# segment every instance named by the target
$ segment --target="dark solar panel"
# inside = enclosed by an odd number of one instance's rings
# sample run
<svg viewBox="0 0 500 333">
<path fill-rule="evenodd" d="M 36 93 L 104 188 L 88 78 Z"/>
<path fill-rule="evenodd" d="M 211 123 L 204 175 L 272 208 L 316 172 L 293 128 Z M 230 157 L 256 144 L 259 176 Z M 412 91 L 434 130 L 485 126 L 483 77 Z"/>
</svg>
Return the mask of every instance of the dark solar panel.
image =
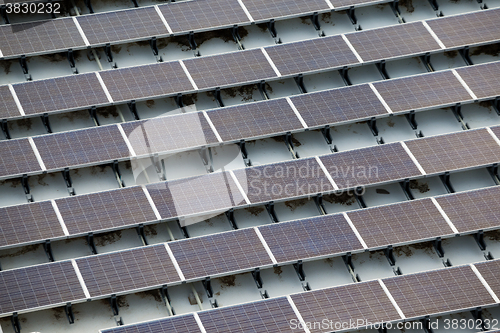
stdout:
<svg viewBox="0 0 500 333">
<path fill-rule="evenodd" d="M 330 8 L 324 0 L 293 1 L 285 0 L 276 0 L 272 1 L 260 0 L 243 0 L 243 2 L 246 7 L 255 21 L 280 18 L 283 17 L 295 15 L 302 15 L 311 14 L 314 12 L 327 10 Z"/>
<path fill-rule="evenodd" d="M 145 247 L 99 255 L 92 256 L 75 260 L 79 268 L 89 292 L 92 297 L 107 295 L 115 293 L 153 287 L 179 281 L 181 281 L 164 245 L 162 244 L 153 246 Z"/>
<path fill-rule="evenodd" d="M 287 75 L 303 73 L 331 68 L 336 68 L 359 63 L 356 57 L 341 36 L 332 36 L 330 37 L 320 38 L 298 42 L 285 44 L 269 47 L 265 49 L 276 66 L 282 75 Z"/>
<path fill-rule="evenodd" d="M 259 228 L 262 234 L 278 263 L 293 261 L 314 257 L 348 252 L 363 249 L 361 244 L 345 219 L 342 215 L 328 215 L 265 226 Z"/>
<path fill-rule="evenodd" d="M 489 9 L 467 14 L 430 20 L 426 21 L 431 28 L 447 48 L 470 45 L 495 41 L 500 39 L 500 29 L 495 29 L 500 19 L 500 9 Z"/>
<path fill-rule="evenodd" d="M 168 318 L 147 322 L 131 325 L 117 327 L 99 331 L 102 333 L 202 333 L 192 314 L 187 314 L 189 315 L 177 316 L 172 318 Z"/>
<path fill-rule="evenodd" d="M 0 315 L 4 315 L 23 310 L 64 303 L 76 300 L 85 299 L 85 296 L 75 271 L 70 261 L 59 262 L 3 271 L 0 271 Z"/>
<path fill-rule="evenodd" d="M 203 114 L 201 113 L 190 113 L 167 117 L 155 118 L 141 121 L 125 123 L 122 126 L 136 154 L 141 155 L 202 146 L 219 142 Z"/>
<path fill-rule="evenodd" d="M 0 176 L 15 175 L 38 171 L 42 171 L 28 139 L 17 139 L 13 140 L 0 141 Z"/>
<path fill-rule="evenodd" d="M 77 19 L 90 44 L 99 44 L 145 38 L 161 35 L 169 34 L 166 28 L 154 7 L 141 8 L 104 13 L 92 15 L 86 15 L 78 17 Z"/>
<path fill-rule="evenodd" d="M 0 43 L 2 52 L 4 56 L 23 55 L 58 50 L 69 49 L 77 47 L 85 47 L 85 44 L 72 18 L 64 18 L 62 19 L 40 21 L 0 26 Z"/>
<path fill-rule="evenodd" d="M 196 1 L 177 2 L 158 6 L 173 32 L 176 33 L 186 31 L 193 31 L 203 29 L 237 25 L 243 23 L 249 23 L 248 18 L 237 0 L 200 0 Z"/>
<path fill-rule="evenodd" d="M 40 136 L 33 138 L 47 169 L 53 169 L 85 164 L 108 161 L 129 157 L 130 154 L 125 142 L 118 129 L 115 125 L 68 132 Z"/>
<path fill-rule="evenodd" d="M 500 295 L 500 260 L 491 260 L 486 262 L 480 263 L 474 265 L 478 270 L 487 283 L 496 295 Z"/>
<path fill-rule="evenodd" d="M 99 72 L 108 90 L 114 101 L 128 101 L 138 99 L 165 95 L 180 92 L 193 90 L 193 87 L 178 61 L 166 62 L 120 69 Z"/>
<path fill-rule="evenodd" d="M 252 332 L 265 333 L 283 333 L 298 332 L 302 330 L 292 330 L 290 326 L 290 322 L 298 322 L 297 318 L 292 308 L 286 298 L 282 297 L 281 298 L 269 299 L 257 302 L 246 304 L 222 308 L 202 312 L 198 313 L 202 323 L 205 328 L 207 333 L 248 333 Z"/>
<path fill-rule="evenodd" d="M 302 196 L 324 192 L 332 191 L 333 187 L 314 158 L 303 159 L 249 168 L 234 171 L 237 178 L 243 189 L 252 203 L 262 202 L 266 202 L 278 199 Z"/>
<path fill-rule="evenodd" d="M 359 283 L 344 286 L 312 291 L 306 293 L 296 294 L 291 296 L 305 322 L 321 322 L 326 317 L 328 322 L 339 323 L 349 323 L 354 320 L 354 326 L 358 320 L 367 321 L 371 323 L 378 323 L 401 319 L 401 318 L 377 280 L 369 282 Z M 336 331 L 335 326 L 328 329 L 322 328 L 317 326 L 310 329 L 311 333 Z"/>
<path fill-rule="evenodd" d="M 202 278 L 219 274 L 233 272 L 243 270 L 248 270 L 266 265 L 272 265 L 272 261 L 263 246 L 254 229 L 243 229 L 241 230 L 183 240 L 169 243 L 171 249 L 186 279 Z"/>
<path fill-rule="evenodd" d="M 388 113 L 378 98 L 368 85 L 359 85 L 307 94 L 302 94 L 290 98 L 308 126 L 312 127 L 343 122 L 352 120 L 368 118 L 379 115 L 386 115 Z"/>
<path fill-rule="evenodd" d="M 170 181 L 148 185 L 147 188 L 163 219 L 178 216 L 183 216 L 198 213 L 222 210 L 246 203 L 244 199 L 230 175 L 226 172 L 219 172 L 206 175 L 178 180 Z"/>
<path fill-rule="evenodd" d="M 320 157 L 326 168 L 339 188 L 350 188 L 358 186 L 389 181 L 393 181 L 422 175 L 410 157 L 399 143 L 391 143 L 378 146 L 337 153 Z"/>
<path fill-rule="evenodd" d="M 0 247 L 10 245 L 44 240 L 64 236 L 63 231 L 59 223 L 51 203 L 46 201 L 1 208 L 0 209 Z"/>
<path fill-rule="evenodd" d="M 347 213 L 356 228 L 369 248 L 381 247 L 406 242 L 439 237 L 445 235 L 453 234 L 453 232 L 430 199 L 424 199 L 405 202 L 378 207 L 355 211 Z"/>
<path fill-rule="evenodd" d="M 498 198 L 500 198 L 500 187 L 496 186 L 483 189 L 436 197 L 437 201 L 455 226 L 459 232 L 475 231 L 500 226 L 500 207 L 498 204 Z"/>
<path fill-rule="evenodd" d="M 378 29 L 369 30 L 347 34 L 346 36 L 360 56 L 365 61 L 371 61 L 387 59 L 405 55 L 422 54 L 431 51 L 441 50 L 441 48 L 421 22 L 411 23 Z"/>
<path fill-rule="evenodd" d="M 0 119 L 12 117 L 20 117 L 21 115 L 13 97 L 8 86 L 0 86 Z"/>
<path fill-rule="evenodd" d="M 270 78 L 276 77 L 276 74 L 260 49 L 256 49 L 246 51 L 229 53 L 212 56 L 198 57 L 193 59 L 185 60 L 184 63 L 195 82 L 200 89 L 225 86 L 241 83 L 253 82 Z"/>
<path fill-rule="evenodd" d="M 207 112 L 210 118 L 221 137 L 223 141 L 228 141 L 288 132 L 294 130 L 303 129 L 303 127 L 292 109 L 285 99 L 275 99 L 256 103 L 252 103 L 226 108 L 222 108 Z"/>
<path fill-rule="evenodd" d="M 392 278 L 384 279 L 383 281 L 398 305 L 407 318 L 411 318 L 464 309 L 474 308 L 480 306 L 495 303 L 486 289 L 469 266 L 460 266 L 456 267 L 421 273 L 404 275 Z"/>
<path fill-rule="evenodd" d="M 478 129 L 449 134 L 423 138 L 407 141 L 406 144 L 426 173 L 430 174 L 467 168 L 496 163 L 500 162 L 500 146 L 492 137 L 486 129 Z"/>
<path fill-rule="evenodd" d="M 13 85 L 26 115 L 35 114 L 40 114 L 46 112 L 95 106 L 101 104 L 107 104 L 109 102 L 95 74 L 91 73 L 42 80 L 33 81 Z"/>
<path fill-rule="evenodd" d="M 423 108 L 431 107 L 467 101 L 472 99 L 468 92 L 450 71 L 446 71 L 390 80 L 374 83 L 374 85 L 393 112 L 406 111 Z"/>
<path fill-rule="evenodd" d="M 124 226 L 131 225 L 157 220 L 153 211 L 141 187 L 131 187 L 121 189 L 84 195 L 80 195 L 56 200 L 56 202 L 70 234 L 79 234 Z"/>
<path fill-rule="evenodd" d="M 478 98 L 482 98 L 495 97 L 500 95 L 500 62 L 493 62 L 480 65 L 470 66 L 457 69 L 458 73 Z"/>
<path fill-rule="evenodd" d="M 381 2 L 378 0 L 330 0 L 330 1 L 335 8 L 336 10 L 343 7 L 349 7 L 359 5 L 367 5 L 371 3 L 377 2 Z"/>
<path fill-rule="evenodd" d="M 496 137 L 500 139 L 500 126 L 495 126 L 497 127 L 491 127 L 491 131 L 496 135 Z"/>
</svg>

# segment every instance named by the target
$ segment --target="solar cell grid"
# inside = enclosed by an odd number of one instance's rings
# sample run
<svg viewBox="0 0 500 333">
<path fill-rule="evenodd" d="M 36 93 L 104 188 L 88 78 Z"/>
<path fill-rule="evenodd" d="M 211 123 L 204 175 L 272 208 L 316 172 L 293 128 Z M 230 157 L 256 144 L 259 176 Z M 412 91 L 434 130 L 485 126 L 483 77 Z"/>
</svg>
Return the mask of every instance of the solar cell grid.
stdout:
<svg viewBox="0 0 500 333">
<path fill-rule="evenodd" d="M 133 325 L 121 326 L 99 331 L 102 333 L 201 333 L 198 325 L 195 320 L 193 314 L 188 314 L 190 315 L 179 316 L 152 321 Z"/>
<path fill-rule="evenodd" d="M 495 97 L 500 95 L 500 62 L 493 62 L 485 64 L 465 67 L 457 69 L 458 73 L 478 98 L 482 98 Z"/>
<path fill-rule="evenodd" d="M 456 267 L 421 273 L 404 275 L 393 278 L 384 279 L 383 281 L 398 305 L 407 318 L 412 318 L 427 315 L 464 309 L 475 308 L 482 305 L 486 305 L 495 303 L 493 299 L 469 266 L 460 266 Z"/>
<path fill-rule="evenodd" d="M 33 138 L 47 169 L 53 169 L 92 163 L 109 161 L 117 159 L 129 157 L 130 153 L 117 127 L 113 125 L 68 132 L 39 136 Z"/>
<path fill-rule="evenodd" d="M 493 291 L 498 297 L 500 294 L 500 260 L 491 260 L 486 262 L 480 263 L 474 265 L 478 270 L 487 283 Z"/>
<path fill-rule="evenodd" d="M 375 116 L 387 114 L 386 110 L 375 94 L 368 85 L 360 85 L 324 91 L 316 93 L 304 94 L 291 97 L 292 101 L 308 126 L 312 127 L 317 126 L 322 126 L 351 120 L 367 118 Z"/>
<path fill-rule="evenodd" d="M 279 18 L 294 15 L 306 15 L 306 14 L 329 9 L 327 3 L 323 0 L 296 1 L 278 0 L 272 1 L 272 2 L 264 0 L 243 0 L 243 2 L 246 7 L 255 21 Z"/>
<path fill-rule="evenodd" d="M 429 174 L 444 172 L 490 164 L 500 162 L 500 147 L 486 129 L 479 129 L 455 133 L 406 141 L 407 146 L 425 171 Z"/>
<path fill-rule="evenodd" d="M 269 47 L 265 49 L 281 74 L 286 75 L 296 74 L 345 66 L 359 63 L 356 57 L 341 36 L 332 36 L 330 37 L 320 38 L 298 42 L 285 44 Z"/>
<path fill-rule="evenodd" d="M 393 181 L 422 175 L 412 160 L 399 143 L 392 143 L 366 148 L 337 153 L 320 157 L 326 168 L 339 188 L 350 188 L 358 186 L 389 181 Z"/>
<path fill-rule="evenodd" d="M 27 173 L 37 171 L 42 171 L 28 139 L 17 139 L 15 140 L 10 140 L 0 141 L 0 176 L 14 175 Z"/>
<path fill-rule="evenodd" d="M 495 126 L 497 127 L 491 127 L 492 132 L 496 135 L 496 137 L 500 139 L 500 126 Z"/>
<path fill-rule="evenodd" d="M 363 249 L 361 244 L 345 219 L 342 215 L 328 215 L 312 218 L 299 220 L 286 223 L 282 223 L 265 226 L 259 228 L 271 251 L 278 262 L 280 263 L 298 260 L 325 255 L 330 255 Z"/>
<path fill-rule="evenodd" d="M 134 290 L 162 285 L 173 282 L 180 281 L 178 274 L 168 255 L 164 245 L 160 244 L 154 246 L 144 247 L 123 251 L 87 257 L 76 260 L 79 268 L 89 292 L 92 297 Z"/>
<path fill-rule="evenodd" d="M 21 116 L 17 106 L 8 86 L 0 86 L 0 119 L 2 119 L 12 117 L 17 117 Z"/>
<path fill-rule="evenodd" d="M 375 87 L 389 106 L 393 112 L 405 111 L 456 103 L 471 100 L 471 97 L 462 85 L 450 71 L 444 71 L 397 79 L 383 81 L 374 83 Z"/>
<path fill-rule="evenodd" d="M 364 5 L 376 2 L 381 2 L 377 0 L 330 0 L 330 1 L 337 11 L 340 8 L 345 7 L 349 7 L 359 5 Z"/>
</svg>

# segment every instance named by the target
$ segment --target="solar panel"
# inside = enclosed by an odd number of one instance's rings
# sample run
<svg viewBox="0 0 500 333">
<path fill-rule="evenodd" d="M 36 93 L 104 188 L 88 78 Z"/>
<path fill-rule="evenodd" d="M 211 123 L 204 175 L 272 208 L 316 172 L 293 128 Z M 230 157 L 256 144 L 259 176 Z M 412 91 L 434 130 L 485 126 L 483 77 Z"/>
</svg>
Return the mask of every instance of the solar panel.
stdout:
<svg viewBox="0 0 500 333">
<path fill-rule="evenodd" d="M 359 63 L 356 57 L 341 36 L 334 36 L 285 44 L 269 47 L 265 49 L 276 66 L 282 75 L 287 75 L 303 73 L 331 68 L 336 68 Z"/>
<path fill-rule="evenodd" d="M 423 54 L 427 52 L 441 50 L 441 48 L 421 22 L 417 22 L 377 29 L 363 31 L 354 33 L 346 34 L 347 38 L 364 61 L 372 61 L 416 54 Z"/>
<path fill-rule="evenodd" d="M 343 88 L 324 91 L 315 93 L 303 94 L 291 97 L 292 101 L 308 126 L 312 127 L 317 126 L 321 126 L 359 119 L 369 118 L 380 115 L 386 115 L 387 111 L 375 94 L 368 85 L 358 85 Z"/>
<path fill-rule="evenodd" d="M 151 246 L 87 257 L 76 260 L 80 271 L 90 294 L 93 297 L 146 288 L 151 288 L 169 283 L 180 281 L 180 278 L 172 262 L 164 245 L 159 245 Z"/>
<path fill-rule="evenodd" d="M 484 128 L 482 129 L 472 130 L 455 133 L 423 138 L 407 141 L 406 144 L 424 170 L 429 174 L 474 167 L 500 162 L 500 146 Z"/>
<path fill-rule="evenodd" d="M 122 126 L 136 154 L 141 155 L 202 146 L 219 142 L 203 114 L 199 113 L 190 113 L 166 117 L 156 118 L 140 121 L 125 123 Z"/>
<path fill-rule="evenodd" d="M 480 306 L 495 303 L 491 296 L 469 266 L 459 266 L 455 267 L 414 274 L 409 274 L 383 280 L 389 291 L 407 318 L 411 318 L 464 309 L 474 308 Z"/>
<path fill-rule="evenodd" d="M 499 40 L 500 38 L 500 31 L 494 28 L 500 19 L 500 9 L 491 9 L 479 11 L 472 13 L 436 19 L 426 21 L 431 28 L 447 48 L 471 45 Z"/>
<path fill-rule="evenodd" d="M 251 203 L 266 202 L 279 199 L 303 196 L 325 192 L 332 191 L 333 187 L 314 158 L 303 159 L 249 168 L 234 171 L 235 175 L 249 199 Z"/>
<path fill-rule="evenodd" d="M 450 71 L 444 71 L 397 79 L 382 81 L 373 84 L 393 112 L 406 111 L 456 103 L 473 99 L 462 85 Z"/>
<path fill-rule="evenodd" d="M 0 86 L 0 119 L 2 119 L 12 117 L 17 117 L 21 116 L 15 101 L 12 95 L 8 86 Z"/>
<path fill-rule="evenodd" d="M 280 263 L 327 255 L 342 253 L 363 249 L 361 244 L 345 219 L 342 215 L 327 215 L 317 217 L 289 222 L 260 227 L 259 229 L 275 258 Z"/>
<path fill-rule="evenodd" d="M 203 278 L 219 274 L 223 274 L 265 266 L 273 263 L 257 235 L 253 229 L 242 229 L 242 230 L 188 239 L 169 243 L 171 249 L 186 279 Z"/>
<path fill-rule="evenodd" d="M 437 201 L 455 226 L 459 232 L 475 231 L 500 226 L 500 208 L 498 205 L 498 199 L 500 196 L 500 187 L 490 187 L 483 189 L 459 193 L 436 197 Z"/>
<path fill-rule="evenodd" d="M 243 0 L 243 2 L 246 7 L 255 21 L 274 19 L 290 16 L 311 14 L 317 11 L 322 11 L 330 9 L 326 2 L 322 0 L 295 1 L 281 0 L 270 1 L 262 0 Z"/>
<path fill-rule="evenodd" d="M 339 188 L 350 188 L 365 185 L 389 181 L 393 181 L 422 175 L 412 160 L 399 143 L 391 143 L 367 148 L 348 151 L 320 157 L 321 160 Z"/>
<path fill-rule="evenodd" d="M 221 137 L 223 141 L 229 141 L 257 137 L 261 136 L 288 132 L 294 130 L 303 129 L 303 127 L 292 109 L 285 99 L 277 99 L 254 103 L 250 103 L 227 108 L 222 108 L 207 112 L 210 118 Z"/>
<path fill-rule="evenodd" d="M 178 316 L 170 318 L 166 318 L 137 324 L 117 327 L 99 331 L 102 333 L 202 333 L 192 314 L 187 314 L 189 315 Z"/>
<path fill-rule="evenodd" d="M 193 87 L 186 75 L 179 62 L 176 61 L 172 62 L 165 62 L 148 65 L 99 72 L 112 98 L 115 102 L 120 101 L 128 101 L 153 97 L 193 90 Z"/>
<path fill-rule="evenodd" d="M 47 201 L 0 208 L 0 247 L 11 245 L 44 240 L 64 236 L 64 234 L 53 208 L 50 202 Z"/>
<path fill-rule="evenodd" d="M 480 65 L 470 66 L 457 69 L 458 73 L 478 98 L 482 98 L 495 97 L 500 95 L 500 62 L 493 62 Z"/>
<path fill-rule="evenodd" d="M 75 271 L 70 261 L 62 261 L 53 263 L 3 271 L 0 271 L 0 315 L 6 315 L 23 310 L 32 309 L 45 306 L 59 304 L 81 299 L 85 299 L 85 296 Z"/>
<path fill-rule="evenodd" d="M 67 49 L 86 46 L 72 18 L 64 18 L 62 19 L 48 20 L 0 26 L 0 43 L 2 52 L 4 56 L 27 55 L 37 53 Z"/>
<path fill-rule="evenodd" d="M 147 38 L 152 36 L 167 35 L 168 32 L 166 28 L 154 7 L 141 8 L 109 12 L 91 15 L 87 15 L 79 16 L 77 19 L 90 44 L 105 44 L 105 43 Z"/>
<path fill-rule="evenodd" d="M 15 91 L 24 110 L 27 115 L 44 113 L 54 111 L 89 107 L 101 104 L 108 104 L 109 102 L 95 74 L 89 73 L 43 80 L 32 81 L 13 85 Z"/>
<path fill-rule="evenodd" d="M 158 220 L 155 215 L 141 187 L 129 187 L 116 190 L 83 195 L 74 196 L 56 200 L 56 202 L 70 234 L 79 234 L 130 225 L 134 225 L 145 222 Z"/>
<path fill-rule="evenodd" d="M 238 25 L 242 23 L 249 23 L 248 18 L 237 0 L 202 0 L 200 1 L 176 2 L 158 6 L 163 15 L 174 33 L 220 27 L 229 27 L 234 25 Z"/>
<path fill-rule="evenodd" d="M 129 157 L 130 153 L 124 140 L 116 126 L 112 125 L 75 131 L 39 136 L 33 138 L 47 169 L 53 169 L 99 162 L 111 161 L 117 159 Z"/>
<path fill-rule="evenodd" d="M 347 213 L 356 228 L 369 248 L 382 247 L 413 241 L 434 238 L 446 235 L 453 234 L 453 232 L 430 199 L 425 199 L 421 200 L 416 200 L 372 208 L 355 211 Z"/>
<path fill-rule="evenodd" d="M 381 2 L 378 0 L 330 0 L 330 1 L 337 11 L 340 8 L 344 7 L 348 7 L 360 5 L 365 5 L 376 2 Z"/>
<path fill-rule="evenodd" d="M 15 140 L 10 140 L 0 141 L 0 149 L 1 153 L 0 158 L 0 176 L 15 175 L 38 171 L 42 171 L 33 151 L 28 139 L 17 139 Z"/>
<path fill-rule="evenodd" d="M 230 208 L 238 205 L 245 204 L 244 199 L 230 175 L 226 172 L 218 172 L 207 175 L 147 185 L 147 188 L 162 218 L 164 219 L 177 216 L 182 216 L 211 211 L 218 211 Z"/>
<path fill-rule="evenodd" d="M 282 297 L 281 298 L 269 299 L 257 302 L 246 304 L 222 308 L 202 312 L 198 313 L 202 323 L 207 333 L 247 333 L 251 332 L 268 333 L 283 333 L 296 332 L 290 328 L 290 323 L 294 321 L 298 322 L 297 318 L 292 308 L 286 298 Z"/>
<path fill-rule="evenodd" d="M 256 49 L 239 52 L 235 52 L 212 56 L 199 57 L 192 59 L 185 60 L 184 63 L 195 82 L 197 86 L 201 89 L 226 86 L 238 83 L 247 83 L 276 77 L 276 74 L 260 49 Z"/>
<path fill-rule="evenodd" d="M 496 137 L 500 139 L 500 126 L 495 126 L 497 127 L 491 127 L 491 131 L 496 135 Z"/>
<path fill-rule="evenodd" d="M 366 321 L 374 324 L 377 323 L 401 319 L 401 318 L 377 280 L 366 282 L 353 284 L 292 295 L 291 297 L 296 306 L 306 323 L 322 322 L 323 319 L 327 318 L 328 322 L 337 323 L 347 323 L 354 322 L 354 326 L 360 320 Z M 339 327 L 331 327 L 325 328 L 317 325 L 310 328 L 310 333 L 337 331 Z M 352 329 L 356 327 L 347 326 Z M 365 323 L 359 326 L 366 326 Z"/>
<path fill-rule="evenodd" d="M 474 265 L 480 273 L 490 287 L 497 296 L 500 295 L 500 274 L 499 276 L 500 268 L 500 260 L 491 260 L 482 263 L 478 263 Z"/>
</svg>

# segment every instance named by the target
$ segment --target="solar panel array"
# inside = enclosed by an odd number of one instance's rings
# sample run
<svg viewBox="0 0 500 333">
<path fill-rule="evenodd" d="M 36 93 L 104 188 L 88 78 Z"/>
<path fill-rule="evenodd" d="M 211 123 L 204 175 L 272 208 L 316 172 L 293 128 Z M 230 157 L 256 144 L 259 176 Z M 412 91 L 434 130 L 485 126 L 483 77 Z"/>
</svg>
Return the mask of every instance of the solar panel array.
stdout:
<svg viewBox="0 0 500 333">
<path fill-rule="evenodd" d="M 167 318 L 126 326 L 121 326 L 110 329 L 102 330 L 99 332 L 104 333 L 202 333 L 192 314 L 185 315 Z"/>
<path fill-rule="evenodd" d="M 500 295 L 500 276 L 498 273 L 500 270 L 500 260 L 492 260 L 487 262 L 479 263 L 474 265 L 480 273 L 495 294 L 496 295 Z"/>
<path fill-rule="evenodd" d="M 0 86 L 0 119 L 1 119 L 20 116 L 20 113 L 16 104 L 16 103 L 8 86 Z"/>
<path fill-rule="evenodd" d="M 330 1 L 337 11 L 340 8 L 345 8 L 358 5 L 366 5 L 372 3 L 379 2 L 381 1 L 375 0 L 330 0 Z"/>
<path fill-rule="evenodd" d="M 0 156 L 0 176 L 5 176 L 10 175 L 10 176 L 22 174 L 37 171 L 41 171 L 41 168 L 30 144 L 28 139 L 20 139 L 16 140 L 12 140 L 0 141 L 0 151 L 2 152 Z"/>
<path fill-rule="evenodd" d="M 312 13 L 317 11 L 328 10 L 329 8 L 327 4 L 324 0 L 294 1 L 276 0 L 271 2 L 264 0 L 243 0 L 244 5 L 248 10 L 254 20 L 258 21 L 295 15 L 304 15 L 307 13 Z"/>
<path fill-rule="evenodd" d="M 493 62 L 475 66 L 469 66 L 457 69 L 458 73 L 478 98 L 491 98 L 500 95 L 500 62 Z"/>
</svg>

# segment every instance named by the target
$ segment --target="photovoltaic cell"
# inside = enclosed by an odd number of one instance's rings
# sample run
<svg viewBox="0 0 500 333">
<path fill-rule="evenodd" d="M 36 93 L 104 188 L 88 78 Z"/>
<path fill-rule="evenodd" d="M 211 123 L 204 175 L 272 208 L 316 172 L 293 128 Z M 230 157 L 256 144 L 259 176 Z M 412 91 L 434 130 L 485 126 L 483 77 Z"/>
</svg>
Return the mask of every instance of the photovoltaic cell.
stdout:
<svg viewBox="0 0 500 333">
<path fill-rule="evenodd" d="M 177 316 L 172 318 L 168 318 L 142 323 L 133 325 L 121 326 L 99 331 L 102 333 L 202 333 L 192 314 L 187 314 L 189 315 Z"/>
<path fill-rule="evenodd" d="M 291 297 L 296 306 L 306 323 L 320 322 L 325 318 L 334 323 L 348 323 L 351 321 L 361 320 L 376 323 L 398 320 L 401 318 L 377 280 L 369 282 L 357 283 L 344 286 L 312 291 L 293 295 Z M 325 329 L 315 326 L 310 329 L 310 333 L 323 332 L 329 332 L 336 329 Z"/>
<path fill-rule="evenodd" d="M 330 0 L 330 1 L 335 8 L 336 10 L 343 7 L 349 7 L 359 5 L 366 5 L 375 2 L 379 2 L 381 1 L 373 0 Z"/>
<path fill-rule="evenodd" d="M 145 288 L 151 288 L 173 282 L 180 281 L 180 277 L 175 269 L 163 244 L 159 245 L 138 248 L 130 250 L 122 251 L 106 254 L 92 256 L 75 260 L 79 268 L 89 292 L 92 297 Z"/>
<path fill-rule="evenodd" d="M 328 10 L 329 8 L 324 0 L 295 1 L 279 0 L 272 1 L 260 0 L 243 0 L 243 2 L 246 7 L 255 21 L 259 21 L 263 20 L 272 19 L 295 15 L 302 15 L 311 14 L 317 11 Z"/>
<path fill-rule="evenodd" d="M 59 223 L 56 215 L 50 202 L 47 201 L 0 208 L 0 247 L 4 246 L 29 242 L 40 241 L 57 237 L 63 237 L 64 233 Z"/>
<path fill-rule="evenodd" d="M 473 308 L 480 306 L 496 303 L 469 266 L 459 266 L 457 267 L 449 268 L 421 273 L 404 275 L 383 280 L 389 291 L 407 318 L 411 318 L 451 311 Z"/>
<path fill-rule="evenodd" d="M 333 187 L 314 158 L 303 159 L 249 168 L 234 171 L 234 173 L 249 199 L 251 203 L 266 202 L 279 199 L 310 195 L 309 194 L 332 191 Z"/>
<path fill-rule="evenodd" d="M 484 10 L 472 13 L 436 19 L 426 21 L 431 28 L 447 48 L 472 45 L 482 43 L 500 40 L 500 31 L 494 28 L 500 19 L 500 9 L 492 9 L 488 10 Z"/>
<path fill-rule="evenodd" d="M 498 297 L 500 294 L 500 260 L 491 260 L 486 262 L 480 263 L 474 265 L 478 270 L 487 283 Z"/>
<path fill-rule="evenodd" d="M 90 44 L 105 44 L 105 43 L 147 38 L 160 35 L 167 35 L 168 32 L 160 17 L 154 7 L 141 8 L 109 12 L 91 15 L 87 15 L 79 16 L 77 19 Z"/>
<path fill-rule="evenodd" d="M 472 100 L 472 98 L 462 85 L 450 71 L 446 71 L 396 79 L 383 81 L 374 83 L 375 87 L 392 110 L 393 112 L 406 111 L 455 103 Z"/>
<path fill-rule="evenodd" d="M 99 72 L 114 101 L 127 101 L 150 97 L 160 96 L 180 92 L 193 90 L 193 87 L 178 61 L 172 62 L 165 62 L 148 65 Z"/>
<path fill-rule="evenodd" d="M 391 143 L 367 148 L 348 151 L 320 157 L 326 168 L 339 188 L 350 188 L 359 186 L 403 179 L 422 175 L 403 147 L 398 143 Z"/>
<path fill-rule="evenodd" d="M 358 250 L 363 248 L 356 236 L 343 216 L 344 215 L 327 215 L 317 217 L 289 222 L 279 223 L 261 227 L 259 229 L 274 256 L 279 263 L 300 260 L 308 258 L 326 255 L 330 255 Z"/>
<path fill-rule="evenodd" d="M 500 162 L 500 146 L 485 129 L 478 129 L 455 133 L 406 141 L 407 146 L 425 171 L 430 174 L 467 168 L 496 163 Z"/>
<path fill-rule="evenodd" d="M 288 131 L 302 129 L 303 127 L 290 106 L 285 99 L 277 99 L 254 103 L 249 103 L 233 107 L 217 109 L 212 111 L 206 111 L 221 137 L 223 141 L 230 141 L 235 140 L 288 132 Z"/>
<path fill-rule="evenodd" d="M 94 106 L 101 104 L 110 104 L 95 74 L 89 73 L 43 80 L 32 81 L 13 85 L 24 111 L 28 115 L 77 108 L 84 108 Z"/>
<path fill-rule="evenodd" d="M 500 95 L 500 62 L 493 62 L 484 64 L 466 67 L 457 69 L 458 73 L 478 98 L 482 98 L 495 97 Z"/>
<path fill-rule="evenodd" d="M 290 98 L 308 126 L 312 127 L 338 123 L 352 120 L 368 118 L 375 116 L 388 114 L 388 113 L 378 98 L 368 85 L 359 85 L 330 90 L 314 93 L 297 95 Z"/>
<path fill-rule="evenodd" d="M 53 169 L 79 165 L 92 163 L 109 161 L 117 159 L 129 157 L 130 153 L 117 127 L 113 125 L 75 131 L 39 136 L 33 138 L 47 169 Z"/>
<path fill-rule="evenodd" d="M 76 26 L 71 18 L 64 18 L 62 19 L 48 20 L 0 26 L 0 43 L 2 52 L 4 57 L 18 55 L 28 55 L 34 53 L 38 53 L 59 50 L 65 50 L 77 47 L 85 47 L 85 44 Z"/>
<path fill-rule="evenodd" d="M 500 207 L 498 204 L 498 198 L 500 198 L 500 187 L 496 186 L 478 190 L 452 194 L 435 198 L 455 226 L 459 232 L 475 231 L 500 226 Z"/>
<path fill-rule="evenodd" d="M 359 63 L 356 57 L 341 36 L 330 36 L 332 37 L 319 38 L 298 42 L 279 45 L 265 48 L 267 52 L 282 75 L 287 75 L 303 73 L 331 68 L 336 68 Z"/>
<path fill-rule="evenodd" d="M 238 25 L 242 23 L 249 23 L 248 18 L 237 0 L 197 0 L 199 1 L 178 2 L 160 5 L 159 8 L 174 33 L 192 31 L 211 28 Z"/>
<path fill-rule="evenodd" d="M 15 140 L 10 140 L 0 141 L 0 176 L 15 175 L 38 171 L 42 171 L 33 151 L 28 139 L 17 139 Z"/>
<path fill-rule="evenodd" d="M 356 228 L 369 248 L 382 247 L 412 241 L 440 237 L 446 235 L 453 234 L 453 232 L 430 199 L 423 199 L 404 202 L 395 204 L 372 208 L 349 212 L 347 213 Z"/>
<path fill-rule="evenodd" d="M 192 59 L 185 60 L 184 63 L 195 82 L 197 86 L 201 89 L 226 86 L 238 83 L 244 83 L 257 81 L 266 79 L 276 77 L 276 74 L 260 49 L 256 49 L 246 51 L 229 53 L 220 55 L 200 57 Z"/>
<path fill-rule="evenodd" d="M 494 126 L 496 127 L 491 127 L 492 132 L 496 135 L 496 137 L 500 139 L 500 126 Z"/>
<path fill-rule="evenodd" d="M 354 33 L 346 34 L 347 38 L 364 61 L 371 61 L 387 59 L 405 55 L 422 54 L 431 51 L 442 50 L 437 43 L 421 22 L 403 24 L 379 29 L 368 30 Z"/>
<path fill-rule="evenodd" d="M 203 114 L 198 112 L 158 118 L 154 118 L 146 120 L 121 124 L 136 154 L 141 155 L 171 151 L 180 149 L 191 148 L 217 143 L 218 141 Z"/>
<path fill-rule="evenodd" d="M 3 119 L 11 117 L 20 117 L 21 115 L 13 97 L 8 86 L 0 86 L 0 119 Z"/>
<path fill-rule="evenodd" d="M 137 224 L 157 220 L 153 211 L 141 187 L 130 187 L 121 189 L 84 195 L 73 196 L 56 200 L 58 207 L 70 234 L 79 234 L 124 226 Z"/>
<path fill-rule="evenodd" d="M 265 265 L 272 265 L 272 261 L 266 251 L 254 230 L 250 228 L 236 231 L 188 239 L 169 243 L 171 249 L 186 279 L 202 278 L 220 274 L 261 267 Z"/>
<path fill-rule="evenodd" d="M 62 261 L 53 263 L 3 271 L 0 272 L 0 315 L 51 305 L 59 304 L 77 300 L 85 299 L 85 296 L 73 267 L 70 261 Z"/>
</svg>

